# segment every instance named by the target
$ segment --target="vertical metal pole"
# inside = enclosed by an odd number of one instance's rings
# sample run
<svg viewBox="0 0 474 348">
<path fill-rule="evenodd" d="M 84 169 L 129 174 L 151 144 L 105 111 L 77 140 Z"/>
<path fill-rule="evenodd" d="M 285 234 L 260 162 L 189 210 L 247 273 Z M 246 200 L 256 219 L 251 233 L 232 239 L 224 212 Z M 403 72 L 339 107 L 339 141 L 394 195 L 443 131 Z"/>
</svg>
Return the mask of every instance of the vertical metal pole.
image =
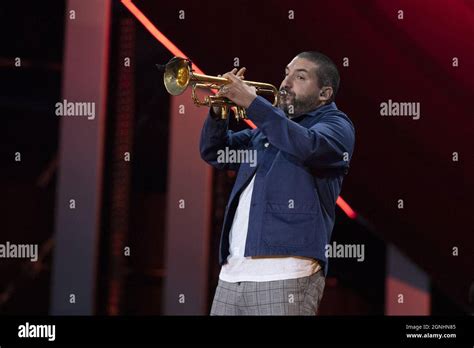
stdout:
<svg viewBox="0 0 474 348">
<path fill-rule="evenodd" d="M 166 240 L 165 248 L 166 252 L 165 263 L 166 272 L 164 298 L 164 315 L 202 315 L 207 314 L 209 245 L 209 235 L 211 207 L 212 181 L 212 168 L 200 159 L 199 142 L 202 127 L 208 108 L 197 108 L 192 102 L 189 89 L 183 95 L 171 98 L 170 111 L 170 140 L 167 205 Z"/>
<path fill-rule="evenodd" d="M 431 309 L 431 303 L 430 284 L 428 275 L 404 255 L 400 253 L 394 245 L 387 244 L 387 263 L 385 313 L 387 315 L 430 315 Z"/>
<path fill-rule="evenodd" d="M 61 116 L 60 149 L 59 171 L 56 204 L 55 243 L 52 278 L 51 307 L 50 312 L 54 315 L 92 315 L 95 310 L 95 291 L 100 222 L 104 142 L 104 133 L 106 110 L 106 96 L 111 0 L 67 0 L 65 46 L 63 66 L 63 99 L 69 102 L 78 102 L 94 103 L 96 117 L 76 116 Z M 56 117 L 53 108 L 51 117 Z"/>
</svg>

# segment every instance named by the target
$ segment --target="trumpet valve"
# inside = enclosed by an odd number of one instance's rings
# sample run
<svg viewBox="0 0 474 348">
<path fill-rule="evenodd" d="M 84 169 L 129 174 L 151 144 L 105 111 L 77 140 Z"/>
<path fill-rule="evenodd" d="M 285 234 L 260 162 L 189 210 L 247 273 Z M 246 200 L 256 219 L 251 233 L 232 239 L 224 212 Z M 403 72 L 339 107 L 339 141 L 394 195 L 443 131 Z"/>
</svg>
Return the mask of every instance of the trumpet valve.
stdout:
<svg viewBox="0 0 474 348">
<path fill-rule="evenodd" d="M 228 106 L 224 104 L 224 105 L 221 106 L 221 118 L 222 120 L 226 120 L 228 116 L 229 112 L 229 110 Z"/>
</svg>

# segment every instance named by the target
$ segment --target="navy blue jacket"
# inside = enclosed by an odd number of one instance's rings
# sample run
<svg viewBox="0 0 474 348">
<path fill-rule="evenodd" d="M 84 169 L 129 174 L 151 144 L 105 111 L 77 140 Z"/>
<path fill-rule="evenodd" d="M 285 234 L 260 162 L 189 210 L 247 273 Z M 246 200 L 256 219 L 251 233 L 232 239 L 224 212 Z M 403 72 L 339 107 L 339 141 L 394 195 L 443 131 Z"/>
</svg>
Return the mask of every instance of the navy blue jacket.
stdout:
<svg viewBox="0 0 474 348">
<path fill-rule="evenodd" d="M 209 113 L 202 130 L 200 144 L 201 157 L 217 169 L 238 170 L 236 180 L 227 205 L 221 235 L 219 257 L 220 264 L 225 263 L 229 252 L 229 235 L 240 194 L 256 172 L 250 210 L 248 231 L 244 256 L 262 256 L 277 255 L 309 257 L 319 260 L 327 275 L 327 259 L 325 255 L 325 247 L 330 241 L 335 219 L 335 203 L 341 189 L 344 175 L 347 173 L 354 146 L 355 136 L 354 126 L 348 117 L 336 107 L 335 103 L 324 105 L 294 120 L 288 119 L 283 111 L 273 106 L 263 97 L 258 96 L 246 110 L 248 118 L 257 125 L 257 129 L 248 129 L 236 132 L 227 129 L 227 121 L 215 119 Z M 227 148 L 231 150 L 257 150 L 257 165 L 252 167 L 250 163 L 218 163 L 218 151 Z"/>
</svg>

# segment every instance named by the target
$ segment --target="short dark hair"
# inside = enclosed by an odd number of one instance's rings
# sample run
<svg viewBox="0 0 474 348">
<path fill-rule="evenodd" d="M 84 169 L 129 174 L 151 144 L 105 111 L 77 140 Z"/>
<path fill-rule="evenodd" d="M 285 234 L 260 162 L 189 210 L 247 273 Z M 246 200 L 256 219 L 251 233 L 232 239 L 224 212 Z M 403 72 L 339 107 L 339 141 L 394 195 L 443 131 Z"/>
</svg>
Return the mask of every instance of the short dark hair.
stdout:
<svg viewBox="0 0 474 348">
<path fill-rule="evenodd" d="M 340 82 L 340 76 L 337 68 L 333 61 L 328 57 L 320 52 L 314 51 L 305 51 L 297 55 L 298 58 L 303 58 L 311 61 L 317 65 L 316 73 L 318 80 L 318 84 L 319 88 L 327 86 L 332 87 L 333 91 L 333 95 L 328 102 L 330 103 L 334 101 L 339 88 Z"/>
</svg>

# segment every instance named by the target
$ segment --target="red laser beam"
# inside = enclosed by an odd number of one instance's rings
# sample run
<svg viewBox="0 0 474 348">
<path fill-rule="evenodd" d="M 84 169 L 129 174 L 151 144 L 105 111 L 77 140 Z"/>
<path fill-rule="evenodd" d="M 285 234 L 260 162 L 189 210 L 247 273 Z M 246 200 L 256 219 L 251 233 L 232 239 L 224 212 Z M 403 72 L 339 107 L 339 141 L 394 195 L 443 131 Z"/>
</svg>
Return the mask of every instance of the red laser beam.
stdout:
<svg viewBox="0 0 474 348">
<path fill-rule="evenodd" d="M 124 5 L 144 26 L 150 33 L 170 51 L 173 55 L 183 57 L 188 57 L 184 53 L 167 38 L 164 34 L 160 32 L 138 8 L 133 4 L 131 0 L 120 0 Z M 195 67 L 198 72 L 203 73 L 199 68 Z"/>
<path fill-rule="evenodd" d="M 349 205 L 341 196 L 338 196 L 336 203 L 345 213 L 348 217 L 352 219 L 356 219 L 357 215 L 357 214 Z"/>
<path fill-rule="evenodd" d="M 153 36 L 169 50 L 172 54 L 176 56 L 188 58 L 188 56 L 186 55 L 175 45 L 160 31 L 156 27 L 132 2 L 131 0 L 121 0 L 122 4 L 136 17 Z M 336 203 L 346 214 L 349 218 L 354 219 L 357 217 L 357 213 L 343 200 L 340 195 L 337 199 Z M 193 62 L 193 67 L 196 72 L 200 74 L 204 74 L 204 72 L 197 66 Z M 256 126 L 251 120 L 245 119 L 243 120 L 252 128 L 256 128 Z"/>
<path fill-rule="evenodd" d="M 144 26 L 150 33 L 170 51 L 173 55 L 189 59 L 190 58 L 186 55 L 175 45 L 160 31 L 156 28 L 144 14 L 133 4 L 131 0 L 120 0 L 124 5 Z M 193 68 L 196 72 L 200 74 L 204 74 L 204 73 L 193 61 Z M 251 120 L 245 119 L 243 120 L 252 128 L 256 128 L 256 126 Z"/>
</svg>

